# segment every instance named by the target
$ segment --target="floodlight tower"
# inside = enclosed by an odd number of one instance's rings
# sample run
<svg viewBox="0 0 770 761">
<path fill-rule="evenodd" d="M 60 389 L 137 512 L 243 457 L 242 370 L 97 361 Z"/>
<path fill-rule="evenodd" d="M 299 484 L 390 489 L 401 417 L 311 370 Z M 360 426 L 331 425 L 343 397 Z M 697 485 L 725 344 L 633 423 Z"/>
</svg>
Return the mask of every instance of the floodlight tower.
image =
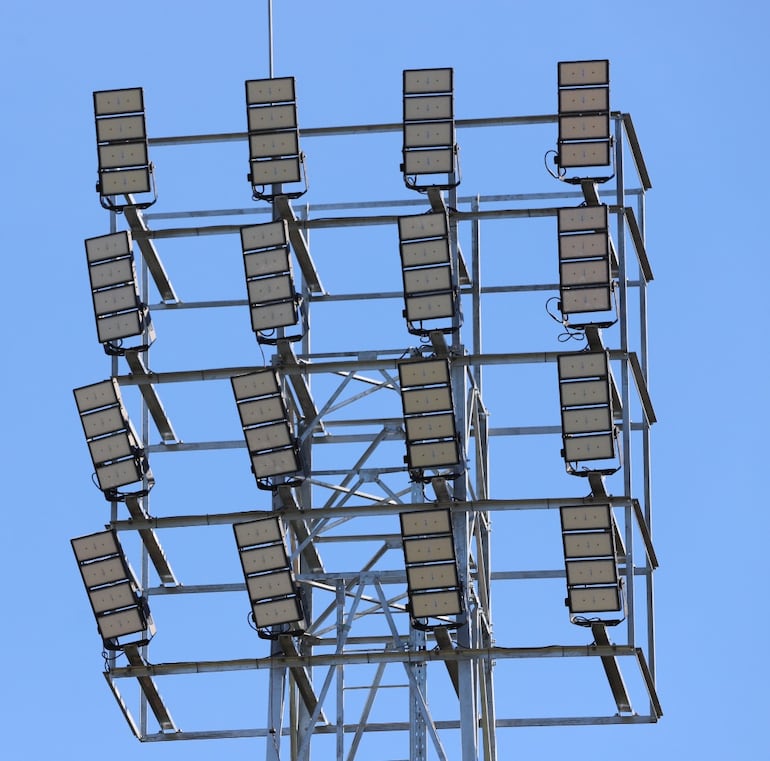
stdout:
<svg viewBox="0 0 770 761">
<path fill-rule="evenodd" d="M 301 82 L 282 76 L 246 80 L 246 133 L 145 139 L 143 91 L 131 89 L 128 116 L 117 94 L 96 98 L 101 202 L 111 215 L 111 233 L 85 242 L 99 338 L 111 356 L 110 378 L 76 388 L 75 395 L 98 485 L 111 504 L 108 529 L 72 541 L 109 661 L 105 676 L 134 734 L 143 741 L 259 738 L 269 761 L 317 758 L 497 761 L 502 732 L 521 726 L 652 723 L 662 715 L 655 685 L 650 429 L 656 418 L 648 389 L 647 286 L 652 277 L 644 241 L 644 198 L 651 185 L 629 114 L 609 110 L 609 62 L 599 60 L 558 64 L 559 115 L 455 120 L 455 73 L 452 68 L 406 69 L 401 78 L 401 122 L 300 129 Z M 251 206 L 197 212 L 148 206 L 134 194 L 154 192 L 154 157 L 182 146 L 211 151 L 241 141 Z M 476 141 L 477 157 L 495 167 L 524 132 L 552 141 L 558 124 L 555 177 L 562 188 L 460 195 L 459 137 Z M 308 181 L 315 164 L 334 163 L 326 138 L 342 136 L 391 150 L 401 195 L 341 202 L 321 189 L 311 198 Z M 211 324 L 238 314 L 240 329 L 227 322 L 237 359 L 187 364 L 187 355 L 163 344 L 164 322 L 205 311 Z M 215 237 L 220 245 L 209 259 L 212 285 L 227 261 L 236 263 L 219 285 L 232 296 L 178 299 L 171 277 L 184 266 L 172 241 Z M 207 623 L 205 644 L 185 634 L 186 656 L 177 656 L 171 599 Z M 346 235 L 365 227 L 374 256 L 351 278 L 345 270 Z M 525 276 L 506 265 L 520 227 L 532 258 Z M 131 118 L 128 151 L 102 146 L 125 118 Z M 121 684 L 137 681 L 140 719 L 122 697 Z M 537 707 L 535 685 L 552 676 L 545 706 Z M 212 465 L 186 470 L 185 459 L 203 453 Z M 124 545 L 140 557 L 140 576 L 131 573 Z M 162 687 L 173 682 L 176 694 L 179 705 L 167 706 Z M 224 706 L 225 726 L 206 723 L 213 709 Z M 570 678 L 541 671 L 546 663 L 561 665 Z M 571 695 L 563 687 L 577 672 L 581 689 Z M 131 404 L 140 409 L 140 432 L 129 421 Z M 505 328 L 483 329 L 491 313 Z M 547 308 L 532 311 L 532 299 L 541 295 Z M 136 186 L 115 184 L 123 172 Z"/>
</svg>

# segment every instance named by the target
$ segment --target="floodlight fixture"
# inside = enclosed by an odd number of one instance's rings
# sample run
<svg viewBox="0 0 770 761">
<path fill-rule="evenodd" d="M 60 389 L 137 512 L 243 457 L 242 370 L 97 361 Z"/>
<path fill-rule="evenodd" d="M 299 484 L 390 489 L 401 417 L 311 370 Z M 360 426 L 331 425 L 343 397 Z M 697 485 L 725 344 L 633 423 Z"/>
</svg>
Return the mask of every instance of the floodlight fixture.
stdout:
<svg viewBox="0 0 770 761">
<path fill-rule="evenodd" d="M 612 247 L 609 228 L 609 214 L 607 205 L 559 208 L 557 212 L 557 220 L 560 282 L 559 305 L 564 326 L 581 329 L 592 325 L 607 327 L 616 321 L 613 283 L 610 261 Z M 576 314 L 581 315 L 580 321 L 576 321 L 569 316 Z"/>
<path fill-rule="evenodd" d="M 281 518 L 273 513 L 249 522 L 233 524 L 234 532 L 252 611 L 252 619 L 259 636 L 272 639 L 287 634 L 302 634 L 304 615 L 300 595 L 285 547 L 285 536 Z"/>
<path fill-rule="evenodd" d="M 439 626 L 457 626 L 458 622 L 446 618 L 460 616 L 463 611 L 463 597 L 457 567 L 457 561 L 450 510 L 446 509 L 432 509 L 426 511 L 406 512 L 400 513 L 402 544 L 406 567 L 409 610 L 415 628 L 430 629 Z"/>
<path fill-rule="evenodd" d="M 458 154 L 455 132 L 453 83 L 453 68 L 433 68 L 431 69 L 407 70 L 403 71 L 403 142 L 401 170 L 406 187 L 425 193 L 429 188 L 448 189 L 456 187 L 460 184 Z"/>
<path fill-rule="evenodd" d="M 558 168 L 557 178 L 576 185 L 585 180 L 596 182 L 606 182 L 614 175 L 566 178 L 567 169 L 580 169 L 606 167 L 612 164 L 612 138 L 610 129 L 609 78 L 609 60 L 599 60 L 560 62 L 558 66 L 558 140 L 555 161 Z"/>
<path fill-rule="evenodd" d="M 298 324 L 301 298 L 295 289 L 289 250 L 289 237 L 287 221 L 280 220 L 241 228 L 240 233 L 252 329 L 255 333 L 259 343 L 276 344 L 279 338 L 295 341 L 302 339 L 303 333 L 285 336 L 282 329 Z"/>
<path fill-rule="evenodd" d="M 451 332 L 460 318 L 458 293 L 450 249 L 448 216 L 445 211 L 402 217 L 398 218 L 399 244 L 405 305 L 404 313 L 409 333 L 424 336 L 436 330 L 446 333 Z"/>
<path fill-rule="evenodd" d="M 124 500 L 128 496 L 145 496 L 155 484 L 146 454 L 132 425 L 123 404 L 118 383 L 114 377 L 94 384 L 77 388 L 73 392 L 95 471 L 95 481 L 108 501 Z M 131 492 L 119 491 L 123 487 L 137 482 L 142 482 L 142 488 Z"/>
<path fill-rule="evenodd" d="M 434 358 L 400 361 L 398 367 L 402 398 L 407 453 L 405 459 L 412 480 L 425 482 L 439 476 L 456 475 L 461 465 L 460 442 L 455 421 L 449 362 L 446 358 Z"/>
<path fill-rule="evenodd" d="M 108 355 L 124 355 L 126 351 L 146 351 L 155 339 L 149 310 L 140 297 L 133 253 L 131 232 L 123 231 L 84 240 L 98 339 Z M 124 346 L 123 340 L 134 336 L 142 336 L 144 340 L 136 346 Z"/>
<path fill-rule="evenodd" d="M 294 76 L 245 81 L 250 170 L 247 178 L 251 185 L 254 200 L 262 199 L 271 202 L 279 195 L 297 199 L 307 191 L 307 180 L 305 171 L 304 154 L 300 151 Z M 302 182 L 302 189 L 285 193 L 283 184 L 296 185 Z"/>
<path fill-rule="evenodd" d="M 570 618 L 573 623 L 586 626 L 599 622 L 609 625 L 619 624 L 621 620 L 596 618 L 586 619 L 585 614 L 610 613 L 621 611 L 624 606 L 621 578 L 618 571 L 615 538 L 617 531 L 610 505 L 606 503 L 590 503 L 582 505 L 560 507 L 560 514 L 567 586 L 567 596 L 565 602 L 570 612 Z"/>
<path fill-rule="evenodd" d="M 140 587 L 127 561 L 115 531 L 108 530 L 72 539 L 71 543 L 104 646 L 107 650 L 123 650 L 127 645 L 139 646 L 147 644 L 156 631 L 146 598 L 139 593 Z M 131 635 L 141 635 L 139 639 L 123 639 Z"/>
<path fill-rule="evenodd" d="M 297 485 L 302 479 L 302 465 L 297 440 L 293 435 L 277 372 L 271 367 L 248 374 L 232 377 L 231 382 L 251 463 L 251 467 L 259 488 L 273 490 L 282 484 Z"/>
<path fill-rule="evenodd" d="M 126 88 L 122 89 L 93 92 L 93 97 L 98 159 L 98 181 L 96 187 L 102 207 L 119 212 L 128 207 L 147 208 L 157 200 L 153 167 L 149 159 L 143 92 L 142 88 Z M 122 195 L 124 202 L 117 202 L 115 198 Z M 145 198 L 136 201 L 136 194 Z"/>
<path fill-rule="evenodd" d="M 582 351 L 557 356 L 562 427 L 562 452 L 568 472 L 574 475 L 587 476 L 593 473 L 610 474 L 616 472 L 621 465 L 615 460 L 619 451 L 616 445 L 617 431 L 614 425 L 609 354 L 605 351 Z M 592 465 L 579 467 L 579 463 L 588 463 Z"/>
</svg>

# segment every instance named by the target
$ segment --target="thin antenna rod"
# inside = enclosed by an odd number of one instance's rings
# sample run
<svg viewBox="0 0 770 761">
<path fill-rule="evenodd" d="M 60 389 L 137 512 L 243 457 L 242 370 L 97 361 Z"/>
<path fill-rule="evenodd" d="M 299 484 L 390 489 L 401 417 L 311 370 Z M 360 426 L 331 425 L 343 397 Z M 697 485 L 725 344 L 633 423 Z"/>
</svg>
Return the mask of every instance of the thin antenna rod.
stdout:
<svg viewBox="0 0 770 761">
<path fill-rule="evenodd" d="M 273 59 L 273 33 L 272 10 L 272 0 L 267 1 L 269 44 L 269 78 L 274 78 Z"/>
</svg>

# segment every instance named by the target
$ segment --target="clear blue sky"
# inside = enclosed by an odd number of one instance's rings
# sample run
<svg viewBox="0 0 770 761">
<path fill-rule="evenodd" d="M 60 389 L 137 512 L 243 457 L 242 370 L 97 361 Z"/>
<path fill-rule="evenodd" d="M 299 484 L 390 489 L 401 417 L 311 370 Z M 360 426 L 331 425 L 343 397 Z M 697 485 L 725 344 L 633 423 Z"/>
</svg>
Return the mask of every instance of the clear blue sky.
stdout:
<svg viewBox="0 0 770 761">
<path fill-rule="evenodd" d="M 398 120 L 401 69 L 437 66 L 455 67 L 458 117 L 554 113 L 556 61 L 606 57 L 612 62 L 613 107 L 632 114 L 654 185 L 648 197 L 648 249 L 656 277 L 650 292 L 651 387 L 659 422 L 654 430 L 653 479 L 656 509 L 658 688 L 666 715 L 657 726 L 503 730 L 500 734 L 501 757 L 617 752 L 630 761 L 654 758 L 755 759 L 767 757 L 767 564 L 768 508 L 763 475 L 767 443 L 767 236 L 761 233 L 768 203 L 766 146 L 769 12 L 760 2 L 539 3 L 502 2 L 307 2 L 275 0 L 275 73 L 296 76 L 304 127 Z M 0 697 L 0 725 L 8 758 L 41 758 L 70 749 L 82 758 L 163 759 L 254 758 L 263 754 L 261 740 L 140 745 L 133 739 L 103 681 L 99 643 L 70 550 L 69 538 L 101 529 L 108 507 L 88 481 L 88 460 L 70 389 L 106 377 L 109 367 L 94 337 L 81 240 L 107 231 L 107 216 L 94 193 L 95 159 L 91 91 L 143 85 L 152 136 L 243 130 L 243 79 L 267 76 L 266 2 L 46 2 L 6 7 L 1 32 L 3 171 L 0 246 L 6 261 L 3 377 L 5 514 L 0 561 L 6 588 L 2 635 L 5 670 Z M 164 209 L 248 206 L 248 185 L 218 188 L 216 158 L 199 165 L 191 154 L 177 165 L 179 180 L 165 182 Z M 468 170 L 462 193 L 527 191 L 504 156 L 487 174 Z M 178 658 L 204 656 L 185 640 L 185 625 L 195 631 L 194 643 L 214 622 L 180 620 Z M 353 200 L 364 175 L 356 164 L 338 181 L 341 200 Z M 511 697 L 534 686 L 510 684 Z M 262 695 L 253 697 L 262 720 Z"/>
</svg>

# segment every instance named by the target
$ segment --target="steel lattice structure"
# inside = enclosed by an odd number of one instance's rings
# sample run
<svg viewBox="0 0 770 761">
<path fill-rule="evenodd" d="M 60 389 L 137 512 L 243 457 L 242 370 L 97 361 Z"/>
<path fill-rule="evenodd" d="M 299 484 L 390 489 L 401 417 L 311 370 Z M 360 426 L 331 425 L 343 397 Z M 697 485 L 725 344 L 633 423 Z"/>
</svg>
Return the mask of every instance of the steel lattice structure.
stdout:
<svg viewBox="0 0 770 761">
<path fill-rule="evenodd" d="M 648 392 L 647 287 L 652 275 L 645 249 L 645 193 L 651 186 L 629 114 L 612 112 L 615 178 L 601 185 L 591 180 L 542 192 L 466 195 L 458 188 L 377 200 L 296 202 L 278 193 L 272 204 L 203 211 L 163 212 L 126 206 L 121 216 L 112 212 L 111 231 L 126 226 L 141 252 L 140 281 L 160 338 L 154 348 L 111 358 L 111 372 L 139 412 L 143 443 L 158 481 L 154 492 L 113 503 L 111 524 L 132 547 L 160 635 L 171 623 L 176 605 L 225 601 L 205 622 L 205 629 L 252 633 L 240 618 L 229 620 L 230 606 L 246 611 L 245 587 L 230 559 L 205 581 L 177 566 L 177 555 L 200 556 L 202 577 L 230 550 L 222 536 L 232 525 L 277 510 L 287 529 L 293 568 L 305 599 L 307 627 L 303 635 L 236 641 L 230 653 L 193 652 L 177 639 L 125 649 L 128 664 L 110 656 L 105 676 L 135 734 L 142 742 L 242 737 L 266 738 L 267 758 L 374 758 L 496 760 L 499 731 L 521 726 L 651 723 L 662 715 L 656 691 L 652 573 L 657 565 L 651 534 L 650 427 L 656 420 Z M 188 424 L 214 396 L 212 419 L 229 402 L 227 381 L 264 364 L 256 347 L 233 364 L 189 363 L 192 353 L 162 342 L 164 323 L 180 330 L 195 317 L 193 332 L 213 314 L 226 313 L 249 325 L 244 298 L 188 298 L 176 287 L 173 246 L 201 240 L 237 259 L 239 228 L 271 219 L 286 219 L 301 280 L 306 332 L 299 343 L 279 338 L 263 350 L 265 364 L 277 368 L 306 467 L 303 482 L 254 493 L 252 502 L 180 500 L 168 483 L 194 475 L 227 491 L 231 456 L 250 478 L 235 416 L 209 436 Z M 616 325 L 585 329 L 588 347 L 608 350 L 615 378 L 615 421 L 623 466 L 615 475 L 525 477 L 538 469 L 539 442 L 546 442 L 558 460 L 558 403 L 547 418 L 531 422 L 525 411 L 543 385 L 555 399 L 557 356 L 583 347 L 542 341 L 527 330 L 529 303 L 555 292 L 555 219 L 559 207 L 609 204 L 618 308 Z M 403 293 L 362 272 L 346 293 L 323 287 L 334 261 L 329 254 L 345 230 L 384 232 L 394 244 L 398 216 L 447 210 L 453 270 L 464 314 L 446 335 L 437 331 L 416 342 L 397 320 Z M 626 595 L 626 619 L 612 629 L 599 622 L 570 627 L 563 605 L 565 566 L 548 550 L 541 566 L 518 547 L 559 546 L 558 508 L 599 500 L 611 505 L 616 524 L 617 557 Z M 456 425 L 466 465 L 459 477 L 412 481 L 403 462 L 404 436 L 397 368 L 400 359 L 408 357 L 447 357 L 451 371 Z M 423 630 L 410 625 L 398 514 L 438 507 L 451 509 L 464 612 L 454 624 Z M 497 229 L 525 229 L 534 224 L 552 240 L 535 244 L 544 267 L 530 278 L 499 266 L 508 255 Z M 210 711 L 221 707 L 224 719 L 210 723 L 178 719 L 174 695 L 208 679 L 237 678 L 237 688 L 205 688 Z M 457 120 L 458 134 L 502 134 L 512 142 L 520 130 L 553 131 L 556 115 Z M 401 123 L 301 129 L 304 144 L 400 133 Z M 149 139 L 152 152 L 244 144 L 245 133 Z M 539 680 L 553 680 L 552 711 L 532 710 Z M 346 345 L 344 325 L 363 325 L 373 336 L 370 345 Z M 396 316 L 384 339 L 378 329 L 383 304 Z M 245 695 L 258 695 L 242 724 L 238 717 Z M 495 333 L 510 318 L 503 337 L 486 342 L 488 318 Z M 567 626 L 548 632 L 552 614 Z M 136 705 L 124 693 L 136 684 Z"/>
</svg>

